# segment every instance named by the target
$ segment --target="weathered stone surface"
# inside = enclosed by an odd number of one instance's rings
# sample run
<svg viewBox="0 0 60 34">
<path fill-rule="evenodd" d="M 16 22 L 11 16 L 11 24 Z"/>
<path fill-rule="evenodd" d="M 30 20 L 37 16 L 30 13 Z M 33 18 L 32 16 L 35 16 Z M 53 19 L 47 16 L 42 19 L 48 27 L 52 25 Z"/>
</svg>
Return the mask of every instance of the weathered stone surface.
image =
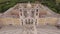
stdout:
<svg viewBox="0 0 60 34">
<path fill-rule="evenodd" d="M 20 26 L 20 27 L 14 27 L 14 26 L 6 26 L 6 27 L 4 27 L 0 30 L 0 34 L 29 34 L 30 33 L 30 34 L 34 34 L 34 31 L 31 31 L 31 30 L 25 30 L 25 28 L 23 28 L 23 26 L 22 27 Z M 40 27 L 40 28 L 36 28 L 37 29 L 37 34 L 60 34 L 60 30 L 54 27 L 51 26 L 48 26 L 48 27 Z M 27 28 L 26 29 L 27 29 Z"/>
</svg>

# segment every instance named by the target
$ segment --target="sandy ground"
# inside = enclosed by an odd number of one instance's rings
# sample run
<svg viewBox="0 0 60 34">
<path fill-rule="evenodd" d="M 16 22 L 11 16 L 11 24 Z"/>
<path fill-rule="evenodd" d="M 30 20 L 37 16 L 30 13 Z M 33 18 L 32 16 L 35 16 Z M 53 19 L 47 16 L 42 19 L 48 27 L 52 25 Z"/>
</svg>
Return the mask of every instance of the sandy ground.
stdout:
<svg viewBox="0 0 60 34">
<path fill-rule="evenodd" d="M 13 26 L 6 26 L 1 29 L 0 30 L 0 34 L 34 34 L 35 33 L 33 29 L 31 30 L 25 29 L 25 28 L 21 26 L 17 27 Z M 58 29 L 55 27 L 47 26 L 43 26 L 45 27 L 36 27 L 37 33 L 38 34 L 60 34 L 60 29 Z"/>
</svg>

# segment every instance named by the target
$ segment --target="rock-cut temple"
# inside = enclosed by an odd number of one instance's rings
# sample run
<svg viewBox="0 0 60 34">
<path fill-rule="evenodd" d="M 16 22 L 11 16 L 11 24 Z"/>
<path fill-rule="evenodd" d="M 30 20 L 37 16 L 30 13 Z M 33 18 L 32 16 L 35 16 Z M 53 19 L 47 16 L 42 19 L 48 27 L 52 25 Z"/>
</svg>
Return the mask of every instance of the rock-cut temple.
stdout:
<svg viewBox="0 0 60 34">
<path fill-rule="evenodd" d="M 60 14 L 58 14 L 54 12 L 47 7 L 41 4 L 37 3 L 19 3 L 17 4 L 13 7 L 12 7 L 5 12 L 0 15 L 0 19 L 1 17 L 0 22 L 7 25 L 11 24 L 14 25 L 25 25 L 29 24 L 42 25 L 55 25 L 60 22 Z"/>
</svg>

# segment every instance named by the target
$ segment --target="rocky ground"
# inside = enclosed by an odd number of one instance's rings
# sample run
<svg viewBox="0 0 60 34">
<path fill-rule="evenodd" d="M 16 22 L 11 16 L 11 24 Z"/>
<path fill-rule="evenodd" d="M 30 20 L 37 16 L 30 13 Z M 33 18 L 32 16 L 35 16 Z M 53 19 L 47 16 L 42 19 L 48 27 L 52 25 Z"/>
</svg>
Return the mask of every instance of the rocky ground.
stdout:
<svg viewBox="0 0 60 34">
<path fill-rule="evenodd" d="M 25 28 L 25 26 L 17 26 L 19 27 L 11 26 L 4 26 L 4 28 L 3 26 L 1 30 L 0 28 L 0 34 L 37 34 L 35 33 L 40 34 L 60 34 L 60 29 L 57 29 L 57 28 L 53 26 L 51 27 L 52 26 L 48 26 L 38 27 L 38 25 L 35 29 L 38 31 L 34 31 L 34 27 L 31 27 L 29 31 L 29 28 Z"/>
</svg>

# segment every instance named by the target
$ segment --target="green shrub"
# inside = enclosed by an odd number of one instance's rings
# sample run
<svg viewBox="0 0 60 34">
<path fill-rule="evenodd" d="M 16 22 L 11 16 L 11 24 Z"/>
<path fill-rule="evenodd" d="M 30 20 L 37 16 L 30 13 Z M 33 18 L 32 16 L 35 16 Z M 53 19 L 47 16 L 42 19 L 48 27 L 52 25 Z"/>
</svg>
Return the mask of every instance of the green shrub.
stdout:
<svg viewBox="0 0 60 34">
<path fill-rule="evenodd" d="M 36 0 L 0 0 L 0 12 L 4 12 L 9 9 L 9 8 L 14 6 L 15 4 L 20 3 L 26 3 L 30 1 L 30 2 L 35 3 L 33 2 L 38 1 Z M 37 0 L 42 4 L 48 7 L 52 10 L 57 13 L 60 13 L 60 2 L 59 2 L 55 0 Z M 58 5 L 56 5 L 56 2 L 58 2 Z"/>
</svg>

